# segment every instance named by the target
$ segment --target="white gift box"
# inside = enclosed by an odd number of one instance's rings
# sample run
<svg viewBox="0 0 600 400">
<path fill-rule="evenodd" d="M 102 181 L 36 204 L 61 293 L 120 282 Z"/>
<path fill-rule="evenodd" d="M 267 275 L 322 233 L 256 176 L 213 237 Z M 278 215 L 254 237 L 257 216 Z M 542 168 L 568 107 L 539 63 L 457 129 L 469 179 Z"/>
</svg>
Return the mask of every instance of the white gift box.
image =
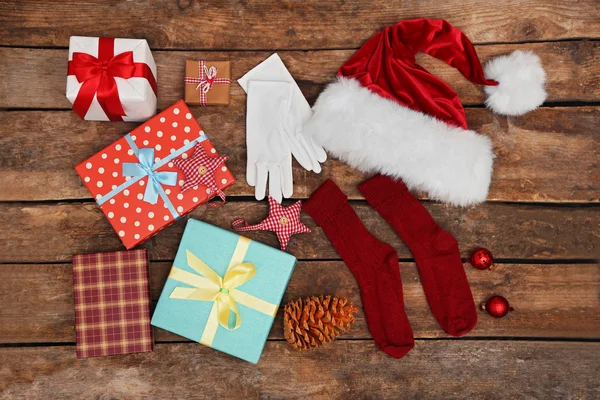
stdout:
<svg viewBox="0 0 600 400">
<path fill-rule="evenodd" d="M 157 98 L 154 90 L 148 79 L 144 77 L 131 77 L 127 79 L 118 76 L 114 76 L 120 102 L 126 115 L 122 116 L 122 121 L 145 121 L 156 114 Z M 143 68 L 152 74 L 155 82 L 157 82 L 157 75 L 156 66 L 146 39 L 125 39 L 115 38 L 114 43 L 114 57 L 126 52 L 132 52 L 134 64 L 146 64 L 148 68 Z M 80 52 L 98 58 L 100 38 L 96 37 L 89 37 L 71 36 L 69 47 L 69 63 L 73 62 L 73 53 Z M 85 115 L 84 120 L 107 121 L 111 120 L 100 104 L 96 92 Z M 73 105 L 84 83 L 79 81 L 75 75 L 67 75 L 66 96 Z"/>
</svg>

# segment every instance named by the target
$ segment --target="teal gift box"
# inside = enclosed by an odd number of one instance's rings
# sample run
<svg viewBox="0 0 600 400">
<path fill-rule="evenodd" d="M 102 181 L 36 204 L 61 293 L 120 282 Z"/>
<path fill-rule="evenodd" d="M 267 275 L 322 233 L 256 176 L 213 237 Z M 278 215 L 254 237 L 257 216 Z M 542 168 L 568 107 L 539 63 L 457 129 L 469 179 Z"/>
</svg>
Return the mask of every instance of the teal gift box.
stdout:
<svg viewBox="0 0 600 400">
<path fill-rule="evenodd" d="M 173 265 L 155 310 L 151 324 L 255 364 L 259 361 L 276 313 L 296 263 L 296 258 L 289 254 L 239 235 L 191 218 L 187 224 Z"/>
</svg>

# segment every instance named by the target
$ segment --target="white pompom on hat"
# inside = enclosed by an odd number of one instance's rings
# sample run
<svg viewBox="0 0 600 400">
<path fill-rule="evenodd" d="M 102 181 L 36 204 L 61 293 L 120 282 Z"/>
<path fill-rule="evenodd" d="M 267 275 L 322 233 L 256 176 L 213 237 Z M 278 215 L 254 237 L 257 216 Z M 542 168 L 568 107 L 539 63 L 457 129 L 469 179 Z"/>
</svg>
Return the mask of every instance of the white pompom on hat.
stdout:
<svg viewBox="0 0 600 400">
<path fill-rule="evenodd" d="M 538 56 L 529 51 L 516 50 L 512 54 L 496 57 L 484 65 L 484 73 L 487 79 L 492 79 L 498 82 L 498 86 L 485 86 L 484 89 L 487 95 L 486 106 L 498 114 L 510 116 L 519 116 L 538 108 L 547 98 L 545 87 L 546 75 Z"/>
</svg>

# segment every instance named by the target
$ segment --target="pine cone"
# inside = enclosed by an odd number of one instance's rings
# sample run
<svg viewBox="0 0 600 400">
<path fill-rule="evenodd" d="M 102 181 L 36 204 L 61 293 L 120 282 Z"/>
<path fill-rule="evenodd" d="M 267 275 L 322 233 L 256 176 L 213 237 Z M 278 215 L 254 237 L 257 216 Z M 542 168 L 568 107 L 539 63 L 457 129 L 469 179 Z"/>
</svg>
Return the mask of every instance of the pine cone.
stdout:
<svg viewBox="0 0 600 400">
<path fill-rule="evenodd" d="M 335 296 L 312 296 L 311 298 L 292 300 L 284 307 L 284 336 L 288 343 L 299 350 L 308 350 L 330 342 L 353 325 L 355 321 L 354 315 L 358 310 L 348 299 Z"/>
</svg>

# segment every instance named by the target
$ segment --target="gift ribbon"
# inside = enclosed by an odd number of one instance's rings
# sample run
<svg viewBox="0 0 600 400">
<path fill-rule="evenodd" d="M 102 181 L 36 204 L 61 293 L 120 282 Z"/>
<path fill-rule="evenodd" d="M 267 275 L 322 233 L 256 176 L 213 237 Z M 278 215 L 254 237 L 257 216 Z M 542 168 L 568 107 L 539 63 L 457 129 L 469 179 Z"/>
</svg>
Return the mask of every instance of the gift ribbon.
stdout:
<svg viewBox="0 0 600 400">
<path fill-rule="evenodd" d="M 73 104 L 73 109 L 83 120 L 87 113 L 95 96 L 99 104 L 107 116 L 111 121 L 121 121 L 126 114 L 121 103 L 115 78 L 128 79 L 134 77 L 140 77 L 147 80 L 156 95 L 157 91 L 156 81 L 148 64 L 134 62 L 133 51 L 128 51 L 114 56 L 114 38 L 99 38 L 98 47 L 98 58 L 83 52 L 74 52 L 72 60 L 68 62 L 68 75 L 74 75 L 82 85 Z"/>
<path fill-rule="evenodd" d="M 126 176 L 141 177 L 148 176 L 148 185 L 147 183 L 143 199 L 150 204 L 156 204 L 159 193 L 162 189 L 162 185 L 175 186 L 177 183 L 177 172 L 167 171 L 156 172 L 154 166 L 154 148 L 141 148 L 138 152 L 139 163 L 123 163 L 122 170 L 122 175 Z"/>
<path fill-rule="evenodd" d="M 131 178 L 96 200 L 100 206 L 113 197 L 141 179 L 148 176 L 148 180 L 143 200 L 151 204 L 156 204 L 159 195 L 166 205 L 173 218 L 178 219 L 179 215 L 162 186 L 163 184 L 173 186 L 177 184 L 177 172 L 167 171 L 155 172 L 159 169 L 195 146 L 195 145 L 207 139 L 207 136 L 203 134 L 174 152 L 170 153 L 167 157 L 155 162 L 153 148 L 138 148 L 130 134 L 126 134 L 125 138 L 131 149 L 138 159 L 139 163 L 123 163 L 122 171 L 122 175 Z"/>
<path fill-rule="evenodd" d="M 219 325 L 228 330 L 238 329 L 242 323 L 242 319 L 236 304 L 240 304 L 275 318 L 279 306 L 239 290 L 238 287 L 252 279 L 256 272 L 255 267 L 253 263 L 243 261 L 249 247 L 251 240 L 245 237 L 240 237 L 223 278 L 219 275 L 205 263 L 191 252 L 186 249 L 187 263 L 196 273 L 189 272 L 173 266 L 170 273 L 169 278 L 193 287 L 186 287 L 176 286 L 168 298 L 198 301 L 211 301 L 213 304 L 205 327 L 200 340 L 201 344 L 211 346 L 216 335 Z M 235 319 L 235 323 L 232 327 L 229 322 L 233 315 Z"/>
<path fill-rule="evenodd" d="M 230 78 L 217 78 L 218 70 L 216 67 L 212 66 L 207 68 L 205 61 L 199 61 L 199 67 L 198 78 L 192 77 L 185 77 L 184 81 L 188 84 L 197 84 L 196 90 L 199 90 L 200 96 L 200 105 L 205 106 L 207 103 L 207 94 L 212 88 L 214 84 L 223 84 L 230 85 Z"/>
</svg>

